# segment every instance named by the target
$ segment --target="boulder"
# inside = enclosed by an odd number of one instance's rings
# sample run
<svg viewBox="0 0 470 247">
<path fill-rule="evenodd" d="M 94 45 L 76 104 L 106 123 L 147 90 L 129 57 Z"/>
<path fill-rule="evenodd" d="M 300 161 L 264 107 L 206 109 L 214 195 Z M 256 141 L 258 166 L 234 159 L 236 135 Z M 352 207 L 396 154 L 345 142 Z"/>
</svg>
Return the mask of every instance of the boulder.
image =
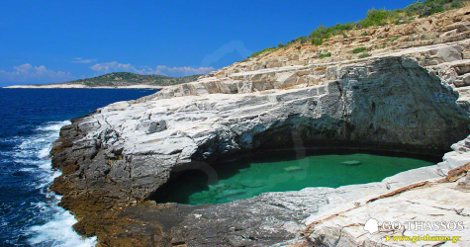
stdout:
<svg viewBox="0 0 470 247">
<path fill-rule="evenodd" d="M 166 122 L 167 121 L 161 120 L 160 121 L 152 122 L 149 123 L 149 128 L 148 126 L 147 134 L 152 134 L 156 132 L 160 132 L 167 129 Z"/>
<path fill-rule="evenodd" d="M 470 74 L 465 74 L 462 78 L 462 80 L 465 86 L 470 86 Z"/>
<path fill-rule="evenodd" d="M 451 62 L 457 60 L 461 60 L 462 58 L 462 54 L 463 48 L 459 46 L 456 46 L 452 47 L 448 47 L 440 49 L 436 55 L 436 57 L 440 59 L 443 62 Z"/>
</svg>

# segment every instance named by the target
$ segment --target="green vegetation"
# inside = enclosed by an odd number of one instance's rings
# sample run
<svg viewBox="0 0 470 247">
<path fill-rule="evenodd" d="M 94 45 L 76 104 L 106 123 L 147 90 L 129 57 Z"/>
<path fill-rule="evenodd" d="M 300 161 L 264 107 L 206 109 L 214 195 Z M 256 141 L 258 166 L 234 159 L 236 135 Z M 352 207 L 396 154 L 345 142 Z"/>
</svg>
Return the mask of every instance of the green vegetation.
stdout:
<svg viewBox="0 0 470 247">
<path fill-rule="evenodd" d="M 269 51 L 274 51 L 278 49 L 279 48 L 274 47 L 270 47 L 268 48 L 267 48 L 261 51 L 256 52 L 251 55 L 251 58 L 257 57 L 258 56 Z"/>
<path fill-rule="evenodd" d="M 142 75 L 126 72 L 115 72 L 92 78 L 82 79 L 65 83 L 72 84 L 82 84 L 91 87 L 108 86 L 112 87 L 119 86 L 123 86 L 138 85 L 142 84 L 145 85 L 166 86 L 180 84 L 197 80 L 201 75 L 195 75 L 177 78 L 159 75 Z"/>
<path fill-rule="evenodd" d="M 402 36 L 400 36 L 392 38 L 391 42 L 393 42 L 400 38 Z"/>
<path fill-rule="evenodd" d="M 362 53 L 363 54 L 359 55 L 359 58 L 364 58 L 372 56 L 368 53 Z"/>
<path fill-rule="evenodd" d="M 373 8 L 367 12 L 366 18 L 362 19 L 357 22 L 351 22 L 344 24 L 337 24 L 334 26 L 327 27 L 320 25 L 316 30 L 312 31 L 308 37 L 305 36 L 299 37 L 283 45 L 282 47 L 287 47 L 293 44 L 300 43 L 311 43 L 318 46 L 323 44 L 323 41 L 333 36 L 342 34 L 347 39 L 346 31 L 353 30 L 358 30 L 372 26 L 380 26 L 394 24 L 403 24 L 411 22 L 416 16 L 423 17 L 448 10 L 463 7 L 466 1 L 462 0 L 426 0 L 415 2 L 403 9 L 390 10 L 380 9 L 377 10 Z M 271 47 L 255 53 L 250 57 L 255 57 L 260 55 L 269 51 L 273 51 L 280 48 Z M 363 33 L 363 35 L 367 35 L 367 33 Z"/>
<path fill-rule="evenodd" d="M 308 38 L 310 37 L 302 36 L 300 37 L 299 37 L 291 41 L 287 42 L 284 46 L 285 47 L 289 46 L 293 44 L 298 43 L 302 44 L 305 43 L 310 42 L 312 41 Z"/>
<path fill-rule="evenodd" d="M 353 51 L 354 54 L 360 53 L 366 50 L 368 48 L 364 47 L 357 47 L 359 48 L 355 48 Z"/>
<path fill-rule="evenodd" d="M 317 46 L 319 46 L 323 44 L 323 40 L 321 39 L 314 39 L 312 40 L 312 44 L 313 44 Z"/>
<path fill-rule="evenodd" d="M 323 54 L 323 53 L 319 55 L 319 58 L 322 59 L 327 57 L 331 57 L 331 52 L 330 52 Z"/>
</svg>

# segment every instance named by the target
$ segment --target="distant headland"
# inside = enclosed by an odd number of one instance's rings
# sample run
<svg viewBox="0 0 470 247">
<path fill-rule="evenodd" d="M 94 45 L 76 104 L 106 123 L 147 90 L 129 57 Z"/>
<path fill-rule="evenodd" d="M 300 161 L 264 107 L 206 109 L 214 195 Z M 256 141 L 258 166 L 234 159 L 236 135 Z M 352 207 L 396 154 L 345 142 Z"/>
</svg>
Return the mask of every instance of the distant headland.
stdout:
<svg viewBox="0 0 470 247">
<path fill-rule="evenodd" d="M 161 89 L 165 87 L 190 82 L 195 81 L 202 75 L 194 75 L 182 77 L 171 77 L 159 75 L 143 75 L 126 72 L 115 72 L 91 78 L 82 79 L 68 82 L 52 84 L 43 84 L 19 85 L 4 87 L 10 89 L 84 89 L 104 89 L 108 88 L 113 89 Z"/>
</svg>

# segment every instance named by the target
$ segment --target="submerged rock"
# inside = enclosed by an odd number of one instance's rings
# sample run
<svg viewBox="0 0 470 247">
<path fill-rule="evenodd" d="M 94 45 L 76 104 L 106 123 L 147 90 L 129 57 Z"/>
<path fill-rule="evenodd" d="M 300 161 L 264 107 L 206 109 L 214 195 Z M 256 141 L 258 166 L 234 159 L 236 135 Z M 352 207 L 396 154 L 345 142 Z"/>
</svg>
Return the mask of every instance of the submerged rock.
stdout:
<svg viewBox="0 0 470 247">
<path fill-rule="evenodd" d="M 219 190 L 225 190 L 231 188 L 231 186 L 227 184 L 219 183 L 218 184 L 210 185 L 209 186 L 210 190 L 218 191 Z"/>
<path fill-rule="evenodd" d="M 284 167 L 284 171 L 285 171 L 289 173 L 291 173 L 301 171 L 303 170 L 303 168 L 298 166 L 293 166 L 285 168 Z"/>
<path fill-rule="evenodd" d="M 238 183 L 242 186 L 246 188 L 258 188 L 266 186 L 266 182 L 262 181 L 239 181 Z"/>
<path fill-rule="evenodd" d="M 360 161 L 354 160 L 349 160 L 351 161 L 345 161 L 340 163 L 344 165 L 351 166 L 360 165 L 361 163 Z"/>
<path fill-rule="evenodd" d="M 228 197 L 238 196 L 241 195 L 246 194 L 246 190 L 242 189 L 228 189 L 230 190 L 226 190 L 222 191 L 222 194 L 217 197 L 221 199 Z"/>
</svg>

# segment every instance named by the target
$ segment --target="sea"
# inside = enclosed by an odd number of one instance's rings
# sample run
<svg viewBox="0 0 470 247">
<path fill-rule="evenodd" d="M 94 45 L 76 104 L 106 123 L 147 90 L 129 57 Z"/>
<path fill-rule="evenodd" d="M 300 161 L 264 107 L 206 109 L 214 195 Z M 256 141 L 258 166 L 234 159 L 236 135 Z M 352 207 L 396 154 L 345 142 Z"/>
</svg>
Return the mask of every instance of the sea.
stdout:
<svg viewBox="0 0 470 247">
<path fill-rule="evenodd" d="M 52 169 L 49 153 L 53 142 L 58 138 L 61 127 L 70 123 L 70 119 L 90 114 L 96 109 L 115 102 L 131 100 L 153 94 L 156 90 L 128 89 L 21 89 L 0 89 L 0 246 L 7 246 L 94 246 L 97 238 L 82 238 L 73 231 L 72 225 L 77 222 L 69 212 L 58 206 L 61 197 L 48 190 L 54 179 L 60 175 L 60 171 Z"/>
</svg>

